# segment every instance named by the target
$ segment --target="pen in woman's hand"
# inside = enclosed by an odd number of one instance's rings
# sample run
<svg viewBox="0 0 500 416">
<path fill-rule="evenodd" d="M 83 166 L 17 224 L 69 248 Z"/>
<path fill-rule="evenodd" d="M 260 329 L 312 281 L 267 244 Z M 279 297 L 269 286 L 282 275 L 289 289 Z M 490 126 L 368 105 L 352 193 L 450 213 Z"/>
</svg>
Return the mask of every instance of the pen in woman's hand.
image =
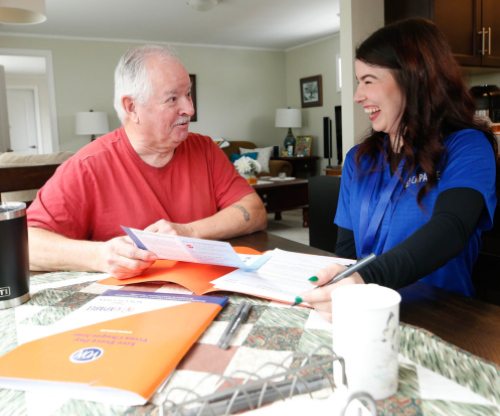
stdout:
<svg viewBox="0 0 500 416">
<path fill-rule="evenodd" d="M 321 288 L 337 282 L 344 278 L 349 276 L 357 272 L 364 267 L 376 259 L 376 255 L 373 253 L 366 257 L 357 261 L 357 262 L 351 265 L 341 272 L 328 282 L 322 285 L 316 287 L 315 289 Z M 291 306 L 292 307 L 302 303 L 302 299 L 298 296 L 295 301 Z"/>
</svg>

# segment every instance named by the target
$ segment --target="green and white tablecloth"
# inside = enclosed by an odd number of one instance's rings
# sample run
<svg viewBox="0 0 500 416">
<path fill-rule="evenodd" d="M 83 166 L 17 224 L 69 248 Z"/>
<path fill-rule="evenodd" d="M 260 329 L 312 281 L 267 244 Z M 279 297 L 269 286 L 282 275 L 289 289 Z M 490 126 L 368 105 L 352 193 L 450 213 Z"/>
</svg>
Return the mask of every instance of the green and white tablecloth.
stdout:
<svg viewBox="0 0 500 416">
<path fill-rule="evenodd" d="M 229 295 L 230 301 L 178 366 L 165 390 L 175 386 L 191 387 L 208 373 L 231 374 L 235 369 L 254 371 L 265 362 L 280 362 L 292 352 L 309 352 L 321 344 L 331 345 L 331 327 L 313 311 L 303 308 L 290 309 L 277 303 L 255 298 Z M 395 396 L 377 403 L 378 415 L 500 415 L 500 367 L 466 352 L 421 329 L 401 323 L 399 378 L 399 390 Z M 6 353 L 31 336 L 33 331 L 44 332 L 48 326 L 72 312 L 106 290 L 121 288 L 95 284 L 103 275 L 87 273 L 54 273 L 31 277 L 32 300 L 16 309 L 0 310 L 0 356 Z M 0 416 L 29 415 L 43 416 L 76 415 L 122 415 L 133 416 L 158 414 L 158 408 L 153 404 L 137 407 L 113 406 L 70 399 L 61 396 L 55 391 L 53 396 L 0 389 Z M 223 352 L 216 344 L 241 299 L 250 299 L 254 304 L 247 322 L 240 328 L 229 349 Z M 170 284 L 153 284 L 140 286 L 135 285 L 133 290 L 190 293 L 179 286 Z"/>
</svg>

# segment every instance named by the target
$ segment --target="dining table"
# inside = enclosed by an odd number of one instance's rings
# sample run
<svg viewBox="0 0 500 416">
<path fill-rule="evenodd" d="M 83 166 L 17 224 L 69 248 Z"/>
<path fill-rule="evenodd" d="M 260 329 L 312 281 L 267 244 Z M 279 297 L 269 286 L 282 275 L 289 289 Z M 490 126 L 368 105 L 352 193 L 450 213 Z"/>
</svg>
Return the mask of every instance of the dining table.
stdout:
<svg viewBox="0 0 500 416">
<path fill-rule="evenodd" d="M 400 321 L 415 326 L 426 329 L 444 340 L 473 354 L 500 365 L 500 306 L 484 302 L 421 282 L 418 282 L 398 290 L 402 298 L 400 309 Z M 278 248 L 288 251 L 310 254 L 336 257 L 331 253 L 263 232 L 259 232 L 229 240 L 233 246 L 246 246 L 261 252 Z"/>
<path fill-rule="evenodd" d="M 397 393 L 389 398 L 376 402 L 377 415 L 500 415 L 500 306 L 489 304 L 420 282 L 397 290 L 402 298 L 400 308 L 399 385 Z M 332 347 L 331 324 L 325 321 L 312 309 L 305 307 L 291 308 L 286 304 L 240 293 L 214 292 L 209 295 L 229 297 L 228 303 L 181 361 L 163 389 L 162 396 L 156 395 L 145 405 L 131 407 L 96 403 L 68 398 L 56 391 L 52 395 L 0 389 L 0 416 L 21 415 L 105 415 L 142 416 L 157 415 L 166 397 L 181 402 L 183 398 L 172 393 L 175 389 L 190 388 L 202 397 L 207 389 L 196 392 L 196 387 L 210 374 L 221 374 L 230 379 L 242 381 L 238 371 L 247 374 L 258 371 L 268 363 L 282 363 L 291 354 L 305 354 L 319 360 L 331 357 L 331 353 L 317 348 Z M 37 331 L 70 314 L 109 288 L 99 283 L 104 274 L 76 272 L 31 273 L 32 300 L 14 309 L 0 310 L 0 357 L 17 346 L 17 335 L 32 329 Z M 336 257 L 330 253 L 264 232 L 259 232 L 226 240 L 234 247 L 248 247 L 263 253 L 277 248 L 288 251 L 323 256 Z M 253 302 L 250 314 L 225 351 L 216 346 L 218 340 L 242 300 Z M 184 289 L 168 282 L 149 282 L 114 289 L 174 293 L 189 293 Z M 297 361 L 292 357 L 291 369 Z"/>
</svg>

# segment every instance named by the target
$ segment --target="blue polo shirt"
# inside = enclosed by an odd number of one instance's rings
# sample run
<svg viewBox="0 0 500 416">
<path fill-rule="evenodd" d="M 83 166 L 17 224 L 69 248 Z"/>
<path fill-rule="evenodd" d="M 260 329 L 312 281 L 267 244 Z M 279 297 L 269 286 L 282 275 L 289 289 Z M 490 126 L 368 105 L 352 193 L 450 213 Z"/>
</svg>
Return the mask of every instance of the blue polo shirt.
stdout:
<svg viewBox="0 0 500 416">
<path fill-rule="evenodd" d="M 417 192 L 427 179 L 425 174 L 416 175 L 414 171 L 411 175 L 403 173 L 405 184 L 399 181 L 393 193 L 374 239 L 371 252 L 380 255 L 400 243 L 429 221 L 438 195 L 445 190 L 458 187 L 465 187 L 475 189 L 483 195 L 485 206 L 477 225 L 464 251 L 441 268 L 425 277 L 421 281 L 469 296 L 474 296 L 474 289 L 471 280 L 472 269 L 481 246 L 480 235 L 482 230 L 492 229 L 494 212 L 497 201 L 495 191 L 495 160 L 491 145 L 482 132 L 468 129 L 454 133 L 446 139 L 444 145 L 446 149 L 445 156 L 438 166 L 438 182 L 422 200 L 423 210 L 417 203 Z M 357 256 L 361 255 L 360 219 L 362 199 L 371 175 L 377 175 L 374 189 L 369 204 L 368 215 L 371 220 L 381 194 L 391 179 L 390 167 L 387 162 L 383 161 L 380 171 L 367 174 L 361 174 L 370 170 L 371 162 L 368 158 L 362 159 L 360 169 L 356 167 L 355 154 L 358 146 L 354 146 L 347 155 L 342 174 L 341 188 L 335 222 L 339 226 L 353 231 L 356 246 Z"/>
</svg>

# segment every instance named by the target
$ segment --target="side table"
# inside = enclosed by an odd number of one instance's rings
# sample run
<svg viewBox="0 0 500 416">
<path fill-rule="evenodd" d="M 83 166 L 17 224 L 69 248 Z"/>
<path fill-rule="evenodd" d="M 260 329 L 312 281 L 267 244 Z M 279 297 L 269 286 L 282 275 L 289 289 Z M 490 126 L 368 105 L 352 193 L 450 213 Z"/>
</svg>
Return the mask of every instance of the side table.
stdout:
<svg viewBox="0 0 500 416">
<path fill-rule="evenodd" d="M 308 172 L 312 176 L 316 176 L 317 172 L 317 161 L 321 158 L 317 156 L 302 156 L 300 157 L 294 156 L 292 157 L 272 157 L 271 160 L 282 160 L 287 161 L 291 163 L 293 168 L 293 176 L 298 177 L 307 178 Z"/>
<path fill-rule="evenodd" d="M 283 211 L 292 210 L 301 208 L 303 211 L 303 225 L 305 228 L 309 227 L 308 204 L 308 181 L 303 179 L 295 179 L 293 180 L 276 181 L 270 184 L 252 185 L 259 196 L 262 200 L 266 209 L 267 213 L 275 213 L 275 220 L 282 220 L 281 213 Z"/>
</svg>

